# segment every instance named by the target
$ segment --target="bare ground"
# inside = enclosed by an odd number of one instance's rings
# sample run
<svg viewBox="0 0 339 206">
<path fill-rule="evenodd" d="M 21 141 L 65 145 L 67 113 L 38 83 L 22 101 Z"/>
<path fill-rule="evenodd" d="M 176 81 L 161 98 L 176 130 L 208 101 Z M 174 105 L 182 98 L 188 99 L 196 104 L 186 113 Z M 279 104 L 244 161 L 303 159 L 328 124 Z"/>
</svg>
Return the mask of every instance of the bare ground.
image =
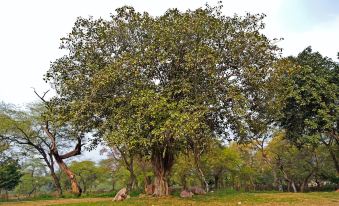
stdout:
<svg viewBox="0 0 339 206">
<path fill-rule="evenodd" d="M 112 198 L 78 198 L 76 199 L 63 199 L 45 200 L 29 201 L 11 202 L 4 203 L 0 203 L 0 206 L 6 206 L 4 205 L 13 206 L 37 206 L 37 205 L 41 206 L 54 205 L 64 204 L 83 203 L 91 203 L 107 201 L 112 201 Z"/>
</svg>

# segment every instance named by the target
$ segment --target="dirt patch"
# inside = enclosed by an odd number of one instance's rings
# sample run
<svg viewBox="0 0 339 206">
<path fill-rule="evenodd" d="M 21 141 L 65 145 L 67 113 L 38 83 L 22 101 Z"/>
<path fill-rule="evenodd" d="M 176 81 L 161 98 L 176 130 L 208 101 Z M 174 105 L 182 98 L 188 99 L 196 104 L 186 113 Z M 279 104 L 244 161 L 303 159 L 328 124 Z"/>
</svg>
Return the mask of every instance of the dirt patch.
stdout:
<svg viewBox="0 0 339 206">
<path fill-rule="evenodd" d="M 34 206 L 38 205 L 40 206 L 55 205 L 62 204 L 81 203 L 85 203 L 83 202 L 89 203 L 94 202 L 107 201 L 112 200 L 112 198 L 79 198 L 77 199 L 62 199 L 48 200 L 30 201 L 11 202 L 4 203 L 0 203 L 0 206 L 6 206 L 4 205 L 13 206 L 24 206 L 22 205 L 29 206 Z"/>
</svg>

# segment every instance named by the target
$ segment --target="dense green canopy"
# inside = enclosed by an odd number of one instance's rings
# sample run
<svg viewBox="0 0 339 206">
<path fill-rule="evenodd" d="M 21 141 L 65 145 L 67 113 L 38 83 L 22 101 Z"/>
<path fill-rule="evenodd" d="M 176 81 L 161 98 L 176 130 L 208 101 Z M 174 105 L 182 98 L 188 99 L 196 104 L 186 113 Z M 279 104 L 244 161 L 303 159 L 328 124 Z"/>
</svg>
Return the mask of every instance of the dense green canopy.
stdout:
<svg viewBox="0 0 339 206">
<path fill-rule="evenodd" d="M 312 52 L 312 48 L 308 47 L 295 58 L 291 57 L 290 59 L 299 67 L 297 71 L 294 75 L 291 75 L 289 89 L 287 94 L 286 105 L 283 110 L 284 112 L 284 117 L 282 120 L 283 127 L 287 129 L 287 134 L 290 139 L 294 140 L 300 144 L 310 141 L 316 142 L 323 136 L 331 137 L 339 141 L 338 133 L 339 109 L 339 64 L 324 56 L 317 52 Z"/>
<path fill-rule="evenodd" d="M 7 191 L 10 190 L 14 189 L 16 185 L 18 185 L 20 181 L 20 179 L 22 175 L 20 171 L 20 166 L 18 163 L 18 161 L 10 158 L 6 158 L 6 159 L 0 161 L 0 189 L 7 190 Z"/>
<path fill-rule="evenodd" d="M 92 131 L 99 139 L 103 137 L 112 144 L 122 145 L 135 153 L 150 156 L 158 176 L 166 176 L 172 167 L 174 154 L 187 146 L 187 140 L 217 138 L 233 138 L 238 139 L 247 137 L 250 123 L 257 116 L 261 101 L 267 101 L 266 95 L 261 92 L 274 77 L 274 65 L 279 49 L 259 31 L 265 27 L 262 21 L 265 15 L 252 15 L 227 17 L 222 15 L 219 7 L 208 7 L 191 11 L 181 12 L 175 9 L 169 10 L 162 16 L 153 17 L 146 13 L 140 14 L 130 7 L 124 7 L 116 10 L 116 14 L 111 16 L 111 20 L 78 18 L 70 35 L 62 39 L 61 48 L 69 50 L 69 54 L 53 62 L 46 76 L 56 89 L 58 97 L 53 100 L 62 112 L 85 131 Z"/>
</svg>

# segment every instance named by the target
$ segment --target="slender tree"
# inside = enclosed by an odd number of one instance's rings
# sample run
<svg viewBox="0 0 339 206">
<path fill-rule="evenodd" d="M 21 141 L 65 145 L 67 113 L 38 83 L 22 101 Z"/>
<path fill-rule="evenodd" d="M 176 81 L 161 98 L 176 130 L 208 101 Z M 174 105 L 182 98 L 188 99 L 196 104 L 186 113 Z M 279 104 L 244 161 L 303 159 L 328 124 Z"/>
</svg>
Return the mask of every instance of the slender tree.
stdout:
<svg viewBox="0 0 339 206">
<path fill-rule="evenodd" d="M 32 109 L 30 114 L 7 107 L 3 107 L 1 111 L 0 118 L 1 125 L 0 134 L 0 139 L 4 142 L 15 145 L 20 148 L 25 152 L 32 156 L 38 155 L 45 163 L 49 170 L 52 177 L 59 196 L 62 196 L 62 190 L 59 179 L 55 172 L 54 159 L 52 154 L 50 150 L 51 145 L 46 137 L 43 133 L 40 125 L 37 118 Z"/>
<path fill-rule="evenodd" d="M 32 108 L 30 112 L 13 109 L 2 110 L 0 118 L 1 118 L 2 127 L 0 135 L 1 139 L 13 143 L 29 152 L 34 152 L 40 156 L 44 161 L 49 169 L 59 195 L 62 195 L 62 191 L 59 179 L 55 173 L 54 161 L 58 164 L 59 168 L 65 173 L 71 182 L 72 188 L 72 192 L 76 195 L 81 195 L 81 189 L 76 181 L 76 177 L 73 173 L 67 166 L 63 160 L 81 154 L 82 140 L 84 136 L 64 121 L 59 119 L 58 122 L 56 117 L 52 112 L 51 104 L 43 99 L 44 96 L 40 96 L 45 103 Z M 66 150 L 70 148 L 70 144 L 74 138 L 77 142 L 74 148 L 69 151 Z M 59 150 L 64 153 L 60 155 Z"/>
</svg>

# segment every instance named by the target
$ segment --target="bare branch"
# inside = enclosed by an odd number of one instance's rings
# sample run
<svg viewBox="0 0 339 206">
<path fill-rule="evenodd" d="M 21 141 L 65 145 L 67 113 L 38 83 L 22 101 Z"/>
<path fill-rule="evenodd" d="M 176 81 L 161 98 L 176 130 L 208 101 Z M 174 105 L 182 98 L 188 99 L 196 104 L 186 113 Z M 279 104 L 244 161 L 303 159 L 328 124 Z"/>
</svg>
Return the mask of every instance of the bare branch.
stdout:
<svg viewBox="0 0 339 206">
<path fill-rule="evenodd" d="M 34 91 L 34 92 L 39 99 L 43 101 L 43 102 L 47 104 L 47 101 L 45 99 L 46 94 L 50 91 L 48 90 L 45 92 L 44 92 L 42 96 L 38 94 L 36 90 L 34 90 L 36 89 L 32 87 Z"/>
</svg>

